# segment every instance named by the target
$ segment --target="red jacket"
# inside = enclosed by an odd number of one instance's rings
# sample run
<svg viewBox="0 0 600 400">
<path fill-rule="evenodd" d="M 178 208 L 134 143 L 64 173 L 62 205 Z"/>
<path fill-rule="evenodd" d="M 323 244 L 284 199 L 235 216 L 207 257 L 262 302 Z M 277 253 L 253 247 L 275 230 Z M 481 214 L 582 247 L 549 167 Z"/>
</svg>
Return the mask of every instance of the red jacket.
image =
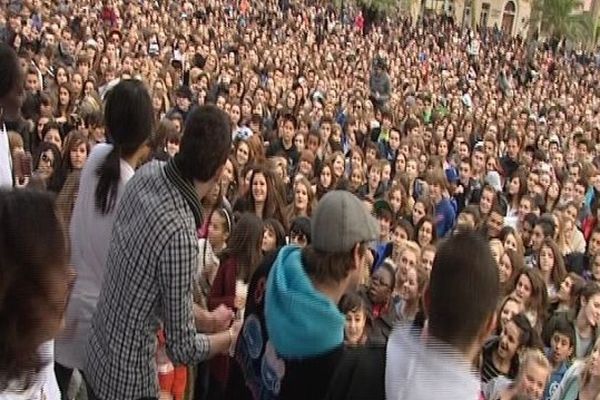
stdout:
<svg viewBox="0 0 600 400">
<path fill-rule="evenodd" d="M 592 216 L 588 216 L 582 223 L 582 229 L 584 236 L 584 237 L 587 242 L 590 238 L 592 233 L 596 227 L 597 225 L 597 219 Z"/>
<path fill-rule="evenodd" d="M 232 257 L 230 257 L 221 262 L 212 285 L 208 301 L 208 307 L 210 311 L 216 309 L 219 305 L 223 304 L 232 309 L 234 309 L 235 292 L 238 269 L 238 262 Z M 223 391 L 228 380 L 229 372 L 229 367 L 230 357 L 225 355 L 219 355 L 210 360 L 210 373 L 217 382 L 222 386 L 221 388 Z"/>
<path fill-rule="evenodd" d="M 210 311 L 216 309 L 219 305 L 223 304 L 230 308 L 234 309 L 235 292 L 238 269 L 238 263 L 234 258 L 230 257 L 220 263 L 218 270 L 214 279 L 208 299 L 208 307 Z"/>
</svg>

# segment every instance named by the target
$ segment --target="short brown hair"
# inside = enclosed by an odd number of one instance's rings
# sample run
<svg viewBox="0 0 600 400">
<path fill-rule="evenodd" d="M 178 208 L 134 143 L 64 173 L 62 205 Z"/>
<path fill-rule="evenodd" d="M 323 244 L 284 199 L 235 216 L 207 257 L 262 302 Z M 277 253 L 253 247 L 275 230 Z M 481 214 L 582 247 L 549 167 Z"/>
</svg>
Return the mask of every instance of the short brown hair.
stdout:
<svg viewBox="0 0 600 400">
<path fill-rule="evenodd" d="M 353 253 L 354 247 L 350 252 L 338 253 L 328 253 L 317 250 L 311 246 L 307 246 L 303 251 L 303 259 L 305 262 L 305 269 L 308 275 L 315 279 L 319 283 L 330 282 L 339 282 L 346 278 L 349 274 L 354 262 L 353 257 Z M 367 252 L 367 243 L 360 243 L 358 251 L 362 256 Z"/>
</svg>

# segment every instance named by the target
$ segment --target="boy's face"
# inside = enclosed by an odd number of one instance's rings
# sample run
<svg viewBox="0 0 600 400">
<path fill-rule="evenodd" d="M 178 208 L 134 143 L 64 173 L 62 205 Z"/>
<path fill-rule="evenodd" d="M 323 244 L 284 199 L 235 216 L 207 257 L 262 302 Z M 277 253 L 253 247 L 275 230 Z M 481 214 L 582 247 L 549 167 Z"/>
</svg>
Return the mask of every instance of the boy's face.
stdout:
<svg viewBox="0 0 600 400">
<path fill-rule="evenodd" d="M 285 121 L 285 122 L 283 126 L 283 132 L 282 137 L 284 141 L 284 142 L 288 143 L 292 142 L 294 135 L 294 126 L 293 122 L 289 121 Z"/>
<path fill-rule="evenodd" d="M 552 356 L 552 361 L 555 363 L 561 363 L 565 361 L 570 358 L 573 352 L 573 345 L 570 340 L 568 336 L 560 333 L 556 331 L 551 338 Z"/>
<path fill-rule="evenodd" d="M 391 221 L 385 216 L 379 216 L 378 219 L 379 224 L 380 228 L 380 238 L 385 241 L 389 240 L 390 232 Z"/>
</svg>

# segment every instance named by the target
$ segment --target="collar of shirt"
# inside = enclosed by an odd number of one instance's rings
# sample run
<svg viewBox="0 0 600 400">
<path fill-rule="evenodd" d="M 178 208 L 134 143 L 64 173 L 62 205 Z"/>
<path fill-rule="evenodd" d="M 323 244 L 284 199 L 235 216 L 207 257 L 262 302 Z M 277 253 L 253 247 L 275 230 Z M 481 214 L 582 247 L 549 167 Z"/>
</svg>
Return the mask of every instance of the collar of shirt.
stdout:
<svg viewBox="0 0 600 400">
<path fill-rule="evenodd" d="M 194 217 L 197 228 L 201 227 L 203 219 L 202 210 L 200 202 L 193 186 L 190 181 L 184 178 L 174 160 L 175 159 L 170 159 L 165 166 L 164 170 L 167 177 L 181 193 L 191 209 Z"/>
</svg>

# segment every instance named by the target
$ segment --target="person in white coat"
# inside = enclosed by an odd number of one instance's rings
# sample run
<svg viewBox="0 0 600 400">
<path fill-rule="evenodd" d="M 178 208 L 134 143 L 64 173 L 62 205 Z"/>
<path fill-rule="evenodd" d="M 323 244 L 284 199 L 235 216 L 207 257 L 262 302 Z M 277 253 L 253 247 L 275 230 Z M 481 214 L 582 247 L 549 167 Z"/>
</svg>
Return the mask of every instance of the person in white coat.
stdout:
<svg viewBox="0 0 600 400">
<path fill-rule="evenodd" d="M 92 316 L 95 311 L 103 281 L 112 227 L 116 213 L 125 185 L 134 174 L 135 167 L 149 156 L 151 148 L 151 135 L 153 131 L 152 104 L 150 96 L 141 82 L 134 80 L 123 80 L 108 93 L 105 111 L 106 132 L 111 144 L 99 144 L 95 146 L 82 172 L 79 190 L 70 226 L 71 254 L 71 262 L 78 274 L 66 315 L 66 326 L 64 331 L 56 340 L 55 347 L 56 373 L 61 392 L 66 393 L 74 369 L 82 370 L 84 363 L 84 351 L 88 338 Z"/>
</svg>

